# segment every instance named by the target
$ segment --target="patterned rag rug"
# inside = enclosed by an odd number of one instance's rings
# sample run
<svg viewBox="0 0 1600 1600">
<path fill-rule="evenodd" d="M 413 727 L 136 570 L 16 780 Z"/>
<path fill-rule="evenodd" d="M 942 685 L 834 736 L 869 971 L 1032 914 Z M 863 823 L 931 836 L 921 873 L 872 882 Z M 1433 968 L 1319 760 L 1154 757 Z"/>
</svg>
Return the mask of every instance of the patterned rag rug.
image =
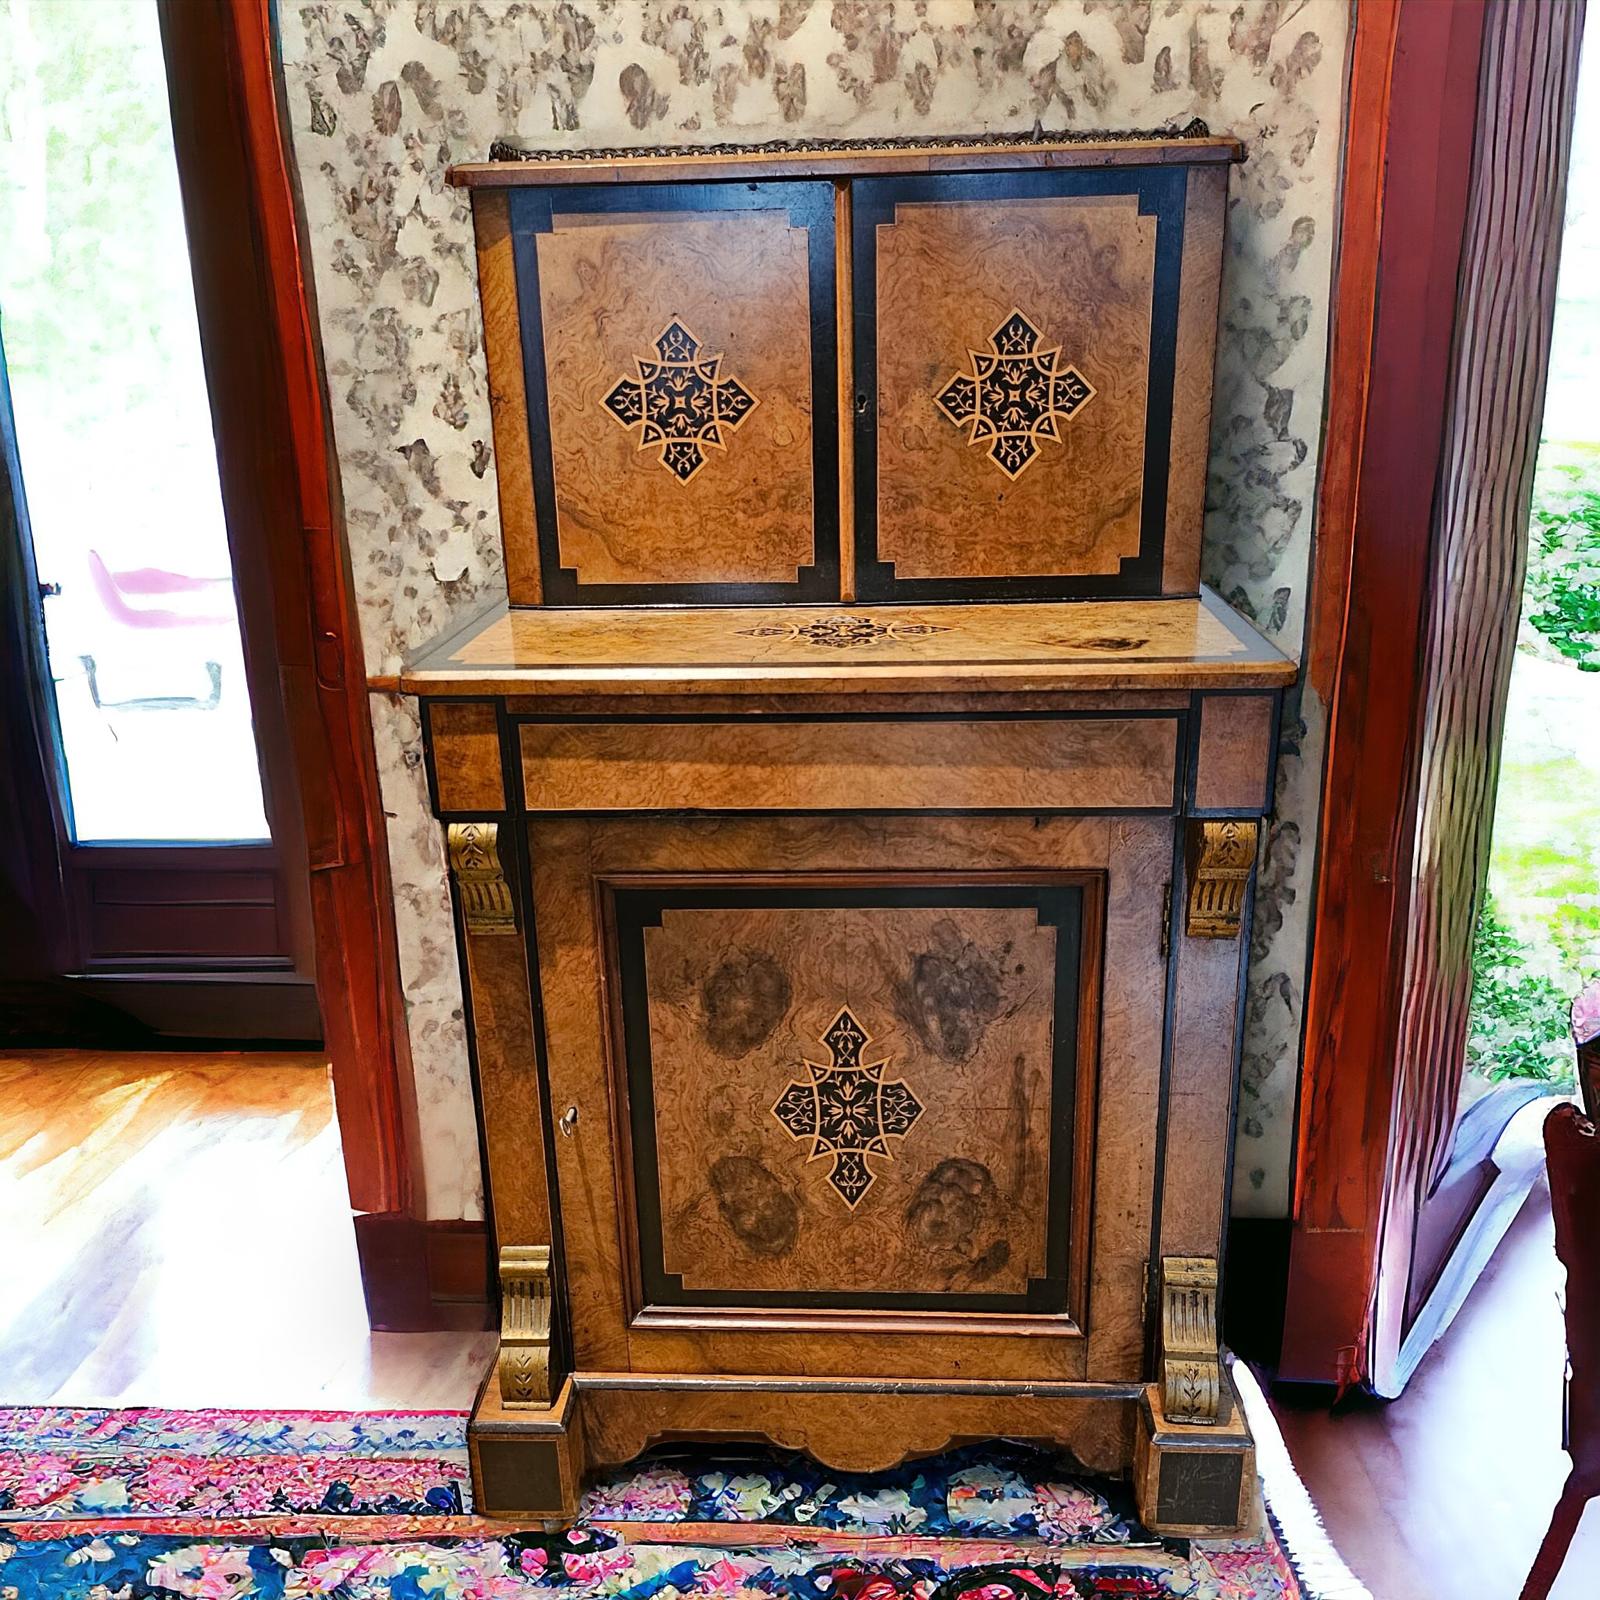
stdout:
<svg viewBox="0 0 1600 1600">
<path fill-rule="evenodd" d="M 52 1408 L 0 1409 L 0 1600 L 310 1600 L 526 1600 L 548 1589 L 574 1600 L 1078 1600 L 1140 1596 L 1211 1600 L 1357 1600 L 1365 1594 L 1326 1543 L 1275 1434 L 1264 1437 L 1253 1409 L 1268 1509 L 1257 1537 L 1222 1541 L 1159 1541 L 1140 1528 L 1124 1485 L 1075 1473 L 1064 1458 L 1013 1443 L 971 1447 L 876 1474 L 834 1473 L 803 1458 L 768 1452 L 676 1449 L 658 1452 L 591 1485 L 575 1526 L 555 1533 L 522 1530 L 473 1515 L 463 1413 L 188 1412 Z"/>
</svg>

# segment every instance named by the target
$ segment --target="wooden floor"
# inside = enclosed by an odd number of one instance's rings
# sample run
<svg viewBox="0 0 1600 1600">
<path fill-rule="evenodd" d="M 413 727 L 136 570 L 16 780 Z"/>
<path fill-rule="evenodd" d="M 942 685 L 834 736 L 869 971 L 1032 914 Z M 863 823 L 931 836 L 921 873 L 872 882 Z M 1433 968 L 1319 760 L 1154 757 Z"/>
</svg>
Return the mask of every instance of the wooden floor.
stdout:
<svg viewBox="0 0 1600 1600">
<path fill-rule="evenodd" d="M 159 1054 L 108 1057 L 73 1051 L 0 1057 L 0 1240 L 4 1241 L 5 1287 L 0 1296 L 0 1402 L 262 1408 L 467 1408 L 494 1346 L 490 1334 L 372 1334 L 367 1327 L 327 1070 L 321 1059 L 291 1055 L 191 1058 Z"/>
<path fill-rule="evenodd" d="M 326 1067 L 314 1056 L 118 1056 L 47 1052 L 0 1057 L 0 1230 L 7 1279 L 0 1300 L 0 1402 L 199 1407 L 466 1408 L 493 1349 L 492 1333 L 374 1334 L 367 1330 Z M 1558 1443 L 1562 1339 L 1547 1192 L 1538 1187 L 1460 1315 L 1399 1402 L 1336 1415 L 1275 1401 L 1291 1452 L 1339 1548 L 1379 1600 L 1458 1594 L 1489 1600 L 1515 1596 L 1567 1467 Z M 1556 1597 L 1589 1600 L 1600 1593 L 1600 1508 L 1591 1507 Z"/>
<path fill-rule="evenodd" d="M 1448 1332 L 1424 1360 L 1401 1399 L 1387 1405 L 1372 1402 L 1340 1414 L 1273 1401 L 1290 1452 L 1337 1548 L 1378 1600 L 1419 1600 L 1426 1596 L 1481 1596 L 1483 1600 L 1515 1600 L 1567 1471 L 1568 1459 L 1559 1447 L 1564 1343 L 1559 1298 L 1564 1274 L 1555 1257 L 1548 1189 L 1541 1178 Z M 1551 1600 L 1594 1600 L 1600 1593 L 1600 1503 L 1591 1503 Z"/>
</svg>

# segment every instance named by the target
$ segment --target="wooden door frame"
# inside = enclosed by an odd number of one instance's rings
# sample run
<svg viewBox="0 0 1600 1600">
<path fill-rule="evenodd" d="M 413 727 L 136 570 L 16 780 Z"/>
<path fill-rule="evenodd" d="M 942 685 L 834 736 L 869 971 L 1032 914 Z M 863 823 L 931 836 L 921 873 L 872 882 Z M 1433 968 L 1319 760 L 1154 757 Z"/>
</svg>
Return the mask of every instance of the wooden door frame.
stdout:
<svg viewBox="0 0 1600 1600">
<path fill-rule="evenodd" d="M 1531 0 L 1361 0 L 1356 13 L 1324 455 L 1306 668 L 1308 689 L 1326 709 L 1328 733 L 1301 1093 L 1289 1283 L 1280 1376 L 1339 1385 L 1392 1381 L 1406 1287 L 1379 1297 L 1380 1275 L 1410 1264 L 1417 1214 L 1432 1178 L 1409 1161 L 1434 1084 L 1458 1080 L 1465 1040 L 1471 921 L 1486 869 L 1486 829 L 1510 657 L 1504 615 L 1514 630 L 1522 567 L 1502 557 L 1525 539 L 1527 505 L 1502 491 L 1532 461 L 1551 311 L 1535 292 L 1549 252 L 1551 129 L 1561 123 L 1560 62 L 1552 69 L 1534 36 L 1581 26 L 1582 6 L 1555 22 Z M 1538 224 L 1501 251 L 1513 289 L 1484 278 L 1484 219 L 1516 201 L 1524 174 L 1538 191 Z M 1449 889 L 1452 927 L 1440 936 L 1439 830 L 1469 853 L 1464 880 Z M 1469 730 L 1489 752 L 1450 794 L 1440 742 Z M 1468 707 L 1454 687 L 1474 674 L 1444 657 L 1476 642 L 1494 656 Z M 1495 425 L 1508 441 L 1491 458 L 1478 392 L 1498 382 L 1513 403 Z M 1464 477 L 1500 487 L 1489 508 L 1458 504 Z"/>
<path fill-rule="evenodd" d="M 345 539 L 311 282 L 283 118 L 271 0 L 161 1 L 161 24 L 173 96 L 174 127 L 219 450 L 234 467 L 229 513 L 240 589 L 260 598 L 251 615 L 273 631 L 283 715 L 294 749 L 308 864 L 316 971 L 342 1145 L 369 1303 L 377 1326 L 430 1326 L 420 1194 L 418 1122 L 401 985 L 387 852 L 359 627 Z"/>
</svg>

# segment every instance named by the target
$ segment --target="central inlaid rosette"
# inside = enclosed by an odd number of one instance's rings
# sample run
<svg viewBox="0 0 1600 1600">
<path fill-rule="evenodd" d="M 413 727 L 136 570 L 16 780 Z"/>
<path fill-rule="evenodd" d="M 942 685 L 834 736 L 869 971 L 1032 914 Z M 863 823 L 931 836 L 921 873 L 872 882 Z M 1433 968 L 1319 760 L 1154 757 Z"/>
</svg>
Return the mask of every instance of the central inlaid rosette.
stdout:
<svg viewBox="0 0 1600 1600">
<path fill-rule="evenodd" d="M 852 1209 L 876 1180 L 866 1157 L 878 1155 L 893 1159 L 886 1139 L 906 1136 L 924 1109 L 903 1080 L 884 1080 L 888 1058 L 864 1065 L 859 1058 L 870 1039 L 846 1007 L 841 1009 L 821 1039 L 832 1055 L 828 1066 L 806 1061 L 807 1079 L 792 1081 L 773 1107 L 773 1114 L 794 1139 L 811 1139 L 810 1161 L 831 1155 L 834 1162 L 828 1180 Z"/>
<path fill-rule="evenodd" d="M 969 444 L 989 443 L 989 457 L 1009 478 L 1016 479 L 1037 457 L 1039 440 L 1061 441 L 1061 426 L 1093 398 L 1096 391 L 1073 365 L 1059 366 L 1059 347 L 1040 348 L 1041 332 L 1020 310 L 1014 308 L 990 337 L 991 352 L 967 351 L 972 371 L 953 375 L 934 400 L 952 424 L 969 429 Z"/>
<path fill-rule="evenodd" d="M 600 402 L 624 428 L 640 427 L 638 450 L 659 446 L 659 461 L 682 483 L 687 483 L 704 466 L 706 447 L 726 449 L 726 434 L 740 426 L 759 402 L 736 378 L 720 376 L 721 356 L 702 356 L 700 341 L 677 319 L 671 320 L 654 342 L 655 357 L 634 357 L 638 376 L 620 379 Z"/>
</svg>

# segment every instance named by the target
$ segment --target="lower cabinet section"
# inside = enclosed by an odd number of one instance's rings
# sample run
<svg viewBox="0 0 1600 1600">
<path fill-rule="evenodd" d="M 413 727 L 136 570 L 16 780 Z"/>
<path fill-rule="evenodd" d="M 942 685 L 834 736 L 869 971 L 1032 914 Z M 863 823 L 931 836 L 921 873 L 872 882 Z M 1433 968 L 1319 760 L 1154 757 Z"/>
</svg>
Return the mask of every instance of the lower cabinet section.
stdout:
<svg viewBox="0 0 1600 1600">
<path fill-rule="evenodd" d="M 1123 798 L 1128 810 L 963 812 L 980 793 L 960 787 L 944 810 L 935 768 L 895 745 L 876 767 L 864 724 L 828 755 L 811 746 L 811 722 L 752 723 L 749 741 L 697 746 L 698 724 L 631 723 L 578 749 L 563 721 L 455 723 L 479 743 L 446 740 L 443 788 L 507 802 L 519 757 L 535 812 L 446 810 L 499 1255 L 502 1343 L 470 1430 L 479 1508 L 497 1516 L 557 1520 L 575 1512 L 584 1473 L 672 1440 L 764 1439 L 842 1470 L 872 1470 L 987 1435 L 1059 1444 L 1092 1471 L 1132 1476 L 1146 1524 L 1165 1534 L 1232 1531 L 1255 1505 L 1253 1449 L 1220 1357 L 1216 1320 L 1243 961 L 1258 833 L 1256 816 L 1184 811 L 1196 783 L 1217 799 L 1205 735 L 1233 724 L 1148 717 L 1062 723 L 1077 743 L 1050 743 L 1046 768 L 1007 745 L 1001 767 L 1022 785 Z M 811 786 L 786 810 L 755 777 L 780 745 Z M 857 771 L 872 775 L 860 811 L 848 803 Z M 697 797 L 728 810 L 663 810 Z"/>
<path fill-rule="evenodd" d="M 552 1112 L 569 1318 L 574 1366 L 581 1370 L 1131 1380 L 1139 1377 L 1162 1043 L 1163 901 L 1173 851 L 1170 819 L 828 818 L 564 818 L 530 823 L 529 848 Z"/>
</svg>

